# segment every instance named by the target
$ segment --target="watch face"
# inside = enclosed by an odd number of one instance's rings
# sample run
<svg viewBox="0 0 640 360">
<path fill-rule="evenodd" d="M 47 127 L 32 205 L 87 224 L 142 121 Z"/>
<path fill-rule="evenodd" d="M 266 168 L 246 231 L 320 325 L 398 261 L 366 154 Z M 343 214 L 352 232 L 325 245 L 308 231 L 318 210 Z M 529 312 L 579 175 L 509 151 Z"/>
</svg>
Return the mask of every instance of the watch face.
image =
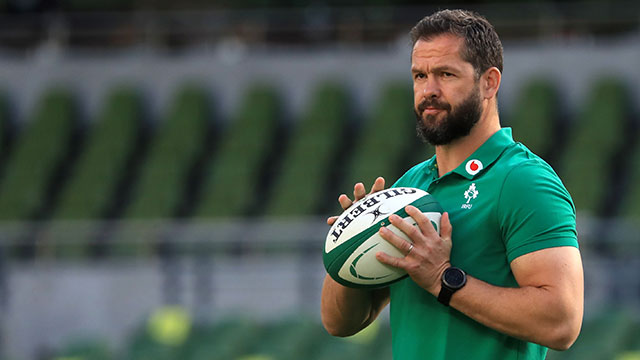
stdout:
<svg viewBox="0 0 640 360">
<path fill-rule="evenodd" d="M 453 267 L 446 269 L 443 275 L 443 280 L 446 285 L 454 289 L 463 286 L 465 281 L 465 273 L 460 269 Z"/>
</svg>

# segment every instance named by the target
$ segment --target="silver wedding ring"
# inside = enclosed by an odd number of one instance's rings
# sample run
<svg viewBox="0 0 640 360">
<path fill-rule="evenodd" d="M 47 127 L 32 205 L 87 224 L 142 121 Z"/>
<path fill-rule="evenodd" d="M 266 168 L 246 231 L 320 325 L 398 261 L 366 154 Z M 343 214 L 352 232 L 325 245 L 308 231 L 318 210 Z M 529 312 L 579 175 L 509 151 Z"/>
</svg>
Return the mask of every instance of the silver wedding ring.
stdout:
<svg viewBox="0 0 640 360">
<path fill-rule="evenodd" d="M 408 251 L 406 255 L 407 256 L 410 254 L 414 247 L 415 246 L 411 243 L 410 242 L 410 246 Z"/>
</svg>

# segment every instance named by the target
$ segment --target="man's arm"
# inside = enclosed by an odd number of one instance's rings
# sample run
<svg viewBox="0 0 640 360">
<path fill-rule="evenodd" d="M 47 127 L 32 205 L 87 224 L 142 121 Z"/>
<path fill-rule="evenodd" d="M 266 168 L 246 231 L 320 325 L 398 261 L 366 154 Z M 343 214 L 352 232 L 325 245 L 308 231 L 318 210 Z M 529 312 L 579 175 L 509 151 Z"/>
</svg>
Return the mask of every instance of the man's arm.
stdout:
<svg viewBox="0 0 640 360">
<path fill-rule="evenodd" d="M 328 274 L 323 283 L 321 306 L 321 312 L 322 322 L 326 330 L 333 336 L 350 336 L 355 334 L 366 327 L 373 322 L 382 310 L 389 302 L 389 288 L 373 290 L 368 290 L 349 288 L 342 285 L 333 280 Z"/>
<path fill-rule="evenodd" d="M 543 345 L 556 350 L 566 350 L 575 342 L 580 331 L 583 312 L 583 275 L 581 258 L 578 249 L 573 247 L 557 247 L 536 251 L 519 257 L 512 261 L 511 267 L 519 286 L 518 288 L 505 288 L 494 286 L 469 276 L 466 285 L 452 296 L 450 305 L 468 316 L 485 325 L 506 334 Z M 439 285 L 434 291 L 436 296 L 440 289 Z"/>
<path fill-rule="evenodd" d="M 450 306 L 485 325 L 503 333 L 555 349 L 564 350 L 571 346 L 578 336 L 581 326 L 583 310 L 583 280 L 582 263 L 578 249 L 571 247 L 558 247 L 540 250 L 520 256 L 511 262 L 511 268 L 518 283 L 519 288 L 507 288 L 495 286 L 469 276 L 466 285 L 452 296 Z M 378 260 L 389 265 L 405 269 L 416 283 L 435 296 L 440 292 L 442 272 L 450 266 L 451 234 L 452 230 L 447 213 L 443 214 L 441 227 L 442 238 L 435 230 L 427 217 L 414 207 L 408 206 L 406 212 L 416 220 L 418 227 L 413 226 L 396 215 L 390 217 L 391 223 L 407 234 L 413 241 L 414 247 L 409 255 L 403 258 L 392 257 L 382 252 L 377 253 Z M 409 253 L 409 243 L 391 232 L 381 228 L 381 235 L 404 253 Z"/>
<path fill-rule="evenodd" d="M 372 322 L 389 302 L 389 288 L 368 290 L 349 288 L 337 283 L 328 275 L 324 279 L 321 301 L 321 314 L 323 325 L 330 334 L 336 336 L 350 336 L 360 331 Z M 360 200 L 367 194 L 363 183 L 359 183 L 354 186 L 354 201 Z M 338 199 L 341 206 L 345 210 L 351 206 L 353 202 L 347 195 L 341 194 Z M 371 193 L 379 191 L 384 189 L 385 182 L 383 178 L 379 176 L 372 187 Z M 328 218 L 327 222 L 330 226 L 336 221 L 337 216 Z"/>
</svg>

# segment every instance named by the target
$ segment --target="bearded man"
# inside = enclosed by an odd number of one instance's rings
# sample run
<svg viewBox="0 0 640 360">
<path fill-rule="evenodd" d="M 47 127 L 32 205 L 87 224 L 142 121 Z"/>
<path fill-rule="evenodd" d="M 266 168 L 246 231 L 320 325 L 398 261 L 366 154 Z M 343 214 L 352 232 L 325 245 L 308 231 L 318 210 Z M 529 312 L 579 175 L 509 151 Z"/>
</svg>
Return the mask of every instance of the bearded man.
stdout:
<svg viewBox="0 0 640 360">
<path fill-rule="evenodd" d="M 392 187 L 416 187 L 430 192 L 444 208 L 439 235 L 427 217 L 414 207 L 408 206 L 405 211 L 418 223 L 415 227 L 393 214 L 389 221 L 411 238 L 408 242 L 382 227 L 379 234 L 406 255 L 400 258 L 380 252 L 375 255 L 380 262 L 406 270 L 410 276 L 383 289 L 365 290 L 344 287 L 327 276 L 323 284 L 321 313 L 324 326 L 334 336 L 347 336 L 357 333 L 371 323 L 389 302 L 394 360 L 437 359 L 544 359 L 548 348 L 566 350 L 576 341 L 582 323 L 584 290 L 582 262 L 578 248 L 574 206 L 569 194 L 552 168 L 523 145 L 513 141 L 510 128 L 501 128 L 497 100 L 503 65 L 502 44 L 492 25 L 483 16 L 464 10 L 443 10 L 422 19 L 411 31 L 412 44 L 411 68 L 418 135 L 435 146 L 435 157 L 412 167 Z M 365 186 L 359 183 L 354 186 L 354 201 L 344 194 L 337 198 L 344 210 L 366 195 Z M 384 190 L 384 179 L 378 177 L 370 192 Z M 337 217 L 330 217 L 327 223 L 332 224 Z"/>
</svg>

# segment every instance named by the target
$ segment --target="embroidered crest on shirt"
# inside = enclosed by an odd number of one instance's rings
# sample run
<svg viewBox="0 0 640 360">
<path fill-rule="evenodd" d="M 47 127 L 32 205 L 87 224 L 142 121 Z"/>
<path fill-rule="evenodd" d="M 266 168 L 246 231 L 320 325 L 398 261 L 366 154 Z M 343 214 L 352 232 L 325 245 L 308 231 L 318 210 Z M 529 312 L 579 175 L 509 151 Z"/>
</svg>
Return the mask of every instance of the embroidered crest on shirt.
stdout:
<svg viewBox="0 0 640 360">
<path fill-rule="evenodd" d="M 470 204 L 470 200 L 478 198 L 479 192 L 476 187 L 475 183 L 472 183 L 466 191 L 464 192 L 464 196 L 466 200 L 466 204 L 462 204 L 461 208 L 466 209 L 471 209 L 472 205 L 474 204 Z"/>
</svg>

